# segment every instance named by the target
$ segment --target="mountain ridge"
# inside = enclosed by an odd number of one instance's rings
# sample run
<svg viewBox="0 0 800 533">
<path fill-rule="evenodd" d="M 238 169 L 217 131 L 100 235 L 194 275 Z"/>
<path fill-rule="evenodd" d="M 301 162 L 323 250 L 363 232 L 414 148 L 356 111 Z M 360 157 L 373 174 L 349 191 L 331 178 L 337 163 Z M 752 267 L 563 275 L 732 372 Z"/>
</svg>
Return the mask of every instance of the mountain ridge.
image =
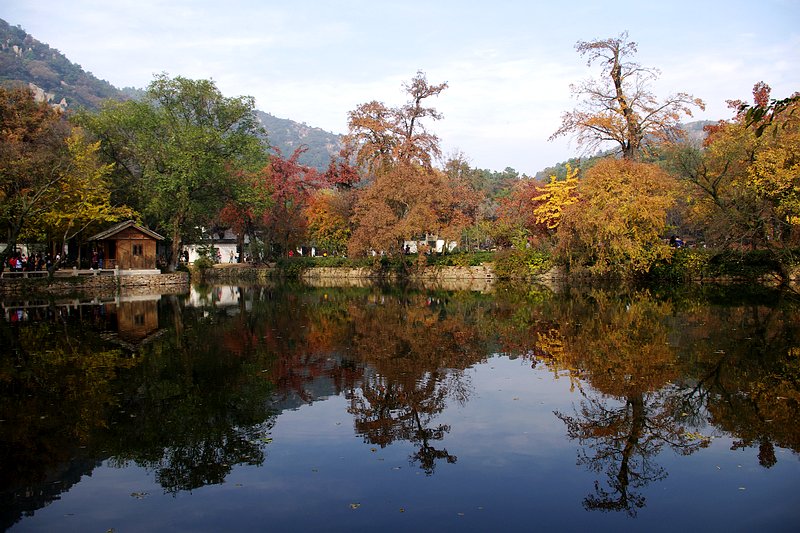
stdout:
<svg viewBox="0 0 800 533">
<path fill-rule="evenodd" d="M 0 83 L 5 85 L 22 83 L 32 89 L 39 100 L 45 101 L 64 110 L 83 108 L 98 110 L 104 100 L 111 99 L 122 101 L 142 95 L 142 89 L 127 87 L 121 89 L 85 70 L 78 64 L 71 61 L 58 50 L 36 39 L 19 26 L 12 26 L 6 21 L 0 18 Z M 308 148 L 299 158 L 299 163 L 322 170 L 326 169 L 331 159 L 337 155 L 341 148 L 341 135 L 330 132 L 288 119 L 279 118 L 265 111 L 255 110 L 256 115 L 267 133 L 268 141 L 272 148 L 277 148 L 284 157 L 289 157 L 300 145 Z"/>
<path fill-rule="evenodd" d="M 13 26 L 0 18 L 0 84 L 23 83 L 32 89 L 40 99 L 66 110 L 83 107 L 94 110 L 99 109 L 105 99 L 123 100 L 141 97 L 143 89 L 128 87 L 120 89 L 105 80 L 100 79 L 77 64 L 72 62 L 59 51 L 36 39 L 19 26 Z M 269 144 L 287 158 L 298 148 L 303 146 L 307 148 L 298 158 L 299 163 L 322 171 L 326 169 L 330 161 L 338 155 L 342 147 L 343 135 L 334 133 L 286 118 L 280 118 L 265 111 L 256 109 L 255 114 L 266 131 Z M 695 121 L 681 125 L 690 140 L 699 141 L 704 137 L 703 127 L 715 121 Z M 540 170 L 536 176 L 546 180 L 554 169 L 563 169 L 564 162 Z"/>
</svg>

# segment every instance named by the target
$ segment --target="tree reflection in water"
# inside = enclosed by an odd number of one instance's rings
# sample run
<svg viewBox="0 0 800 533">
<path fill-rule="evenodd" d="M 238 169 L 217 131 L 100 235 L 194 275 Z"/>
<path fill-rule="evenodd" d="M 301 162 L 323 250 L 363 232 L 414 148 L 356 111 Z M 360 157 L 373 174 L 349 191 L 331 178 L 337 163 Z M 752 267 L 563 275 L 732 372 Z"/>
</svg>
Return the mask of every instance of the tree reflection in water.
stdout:
<svg viewBox="0 0 800 533">
<path fill-rule="evenodd" d="M 406 440 L 417 448 L 410 458 L 410 463 L 416 463 L 429 475 L 433 474 L 438 460 L 455 463 L 458 457 L 434 443 L 443 441 L 450 428 L 447 424 L 435 424 L 435 418 L 447 408 L 448 401 L 463 404 L 469 396 L 470 386 L 463 370 L 487 357 L 487 340 L 466 320 L 469 315 L 458 300 L 416 293 L 390 297 L 373 298 L 369 305 L 351 306 L 350 313 L 353 329 L 352 350 L 371 370 L 359 386 L 347 392 L 350 403 L 349 412 L 354 415 L 356 432 L 364 437 L 365 441 L 384 447 L 398 440 Z M 481 306 L 469 305 L 470 309 L 481 315 Z"/>
<path fill-rule="evenodd" d="M 562 301 L 553 309 L 559 326 L 539 335 L 537 351 L 555 370 L 566 370 L 575 383 L 587 384 L 581 388 L 582 400 L 574 415 L 556 414 L 567 426 L 567 436 L 580 442 L 579 463 L 606 475 L 605 485 L 597 480 L 594 493 L 583 500 L 586 509 L 623 510 L 632 515 L 646 503 L 644 497 L 635 490 L 667 476 L 667 472 L 653 461 L 665 446 L 684 456 L 708 445 L 711 438 L 698 431 L 711 425 L 738 438 L 733 448 L 759 445 L 758 463 L 768 468 L 776 462 L 773 441 L 797 453 L 800 448 L 800 357 L 800 325 L 795 304 L 754 305 L 747 303 L 709 305 L 706 298 L 656 298 L 646 291 L 618 294 L 597 290 Z"/>
<path fill-rule="evenodd" d="M 624 511 L 631 515 L 645 505 L 645 497 L 638 491 L 651 482 L 663 479 L 668 474 L 654 460 L 665 445 L 685 456 L 708 444 L 705 438 L 693 439 L 676 416 L 675 407 L 680 397 L 679 389 L 670 384 L 681 375 L 678 354 L 671 347 L 665 318 L 671 316 L 673 307 L 667 302 L 658 302 L 644 291 L 621 297 L 601 291 L 594 291 L 586 296 L 572 299 L 568 316 L 563 317 L 559 346 L 564 346 L 556 355 L 559 364 L 590 385 L 581 389 L 582 400 L 574 416 L 555 413 L 567 425 L 567 435 L 581 444 L 578 462 L 593 471 L 606 474 L 605 485 L 598 480 L 595 484 L 595 493 L 585 498 L 585 508 L 609 511 Z"/>
<path fill-rule="evenodd" d="M 261 465 L 266 461 L 271 431 L 281 411 L 330 396 L 345 395 L 356 435 L 379 448 L 405 442 L 413 448 L 408 460 L 429 475 L 457 460 L 458 451 L 445 444 L 452 428 L 441 420 L 448 407 L 466 404 L 474 390 L 465 369 L 485 362 L 495 354 L 527 358 L 560 376 L 567 375 L 581 396 L 571 413 L 555 412 L 579 447 L 578 462 L 598 475 L 593 492 L 583 500 L 586 508 L 635 514 L 645 503 L 645 486 L 668 476 L 656 459 L 665 449 L 688 455 L 707 445 L 711 436 L 732 436 L 735 447 L 758 446 L 758 463 L 769 468 L 777 461 L 775 446 L 800 451 L 800 322 L 796 303 L 766 299 L 727 301 L 701 294 L 655 296 L 649 292 L 596 290 L 558 294 L 527 285 L 522 289 L 498 287 L 497 295 L 367 288 L 336 290 L 279 285 L 248 288 L 227 287 L 199 304 L 183 297 L 165 296 L 158 302 L 158 332 L 152 336 L 150 320 L 110 320 L 111 306 L 70 317 L 45 306 L 37 323 L 0 323 L 0 340 L 7 348 L 0 361 L 0 403 L 3 498 L 16 513 L 0 525 L 9 526 L 27 509 L 39 508 L 107 458 L 112 465 L 137 464 L 150 470 L 164 490 L 173 494 L 223 482 L 236 464 Z M 128 322 L 148 327 L 114 340 L 106 326 Z M 58 487 L 44 484 L 51 472 L 62 472 Z M 141 305 L 128 307 L 146 318 L 151 310 Z"/>
</svg>

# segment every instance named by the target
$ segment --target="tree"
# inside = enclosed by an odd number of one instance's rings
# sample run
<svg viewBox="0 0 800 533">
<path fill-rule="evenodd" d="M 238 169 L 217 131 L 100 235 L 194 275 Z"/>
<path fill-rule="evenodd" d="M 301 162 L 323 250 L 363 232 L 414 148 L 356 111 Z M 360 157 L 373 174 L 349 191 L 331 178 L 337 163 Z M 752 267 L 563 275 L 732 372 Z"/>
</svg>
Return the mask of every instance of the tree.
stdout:
<svg viewBox="0 0 800 533">
<path fill-rule="evenodd" d="M 363 255 L 372 251 L 400 255 L 403 251 L 403 242 L 408 239 L 418 237 L 427 233 L 436 233 L 438 229 L 437 216 L 431 199 L 439 197 L 446 184 L 440 173 L 434 170 L 425 171 L 419 167 L 408 164 L 400 164 L 380 174 L 373 183 L 360 191 L 354 208 L 353 219 L 355 226 L 348 247 L 348 253 L 352 256 Z"/>
<path fill-rule="evenodd" d="M 218 218 L 220 224 L 231 229 L 237 236 L 239 249 L 244 250 L 245 236 L 249 236 L 251 244 L 256 242 L 259 223 L 266 215 L 273 203 L 270 190 L 261 183 L 262 171 L 239 170 L 237 178 L 234 182 L 239 185 L 239 190 L 220 211 Z M 239 263 L 244 260 L 243 254 L 239 254 Z"/>
<path fill-rule="evenodd" d="M 800 101 L 789 99 L 769 102 L 770 87 L 760 82 L 753 88 L 754 108 L 735 100 L 728 104 L 737 111 L 734 118 L 706 128 L 708 135 L 703 148 L 682 148 L 672 160 L 678 174 L 689 183 L 693 201 L 690 206 L 692 219 L 702 228 L 707 244 L 728 248 L 769 249 L 781 260 L 787 260 L 783 253 L 797 242 L 800 225 L 800 182 L 798 176 L 800 159 Z"/>
<path fill-rule="evenodd" d="M 346 252 L 347 244 L 351 231 L 349 223 L 350 205 L 351 194 L 330 189 L 322 189 L 314 193 L 308 200 L 305 210 L 305 216 L 308 222 L 308 236 L 311 242 L 316 244 L 320 248 L 332 254 L 340 255 Z"/>
<path fill-rule="evenodd" d="M 566 175 L 564 180 L 557 180 L 555 175 L 551 176 L 550 181 L 543 187 L 544 191 L 532 198 L 535 203 L 533 213 L 537 223 L 546 225 L 549 230 L 555 230 L 559 226 L 564 210 L 578 201 L 577 193 L 579 168 L 572 169 L 569 162 L 566 166 Z"/>
<path fill-rule="evenodd" d="M 0 86 L 0 226 L 5 232 L 7 247 L 0 254 L 0 273 L 5 266 L 10 255 L 15 252 L 18 239 L 28 223 L 47 211 L 57 195 L 59 182 L 63 180 L 70 165 L 70 154 L 65 141 L 69 134 L 69 125 L 58 112 L 45 103 L 35 101 L 33 93 L 27 88 L 8 89 Z"/>
<path fill-rule="evenodd" d="M 575 47 L 580 55 L 588 57 L 587 64 L 601 63 L 603 76 L 598 80 L 591 79 L 570 87 L 573 94 L 583 100 L 579 107 L 562 115 L 562 126 L 549 138 L 552 140 L 566 134 L 576 134 L 578 144 L 595 151 L 608 142 L 616 143 L 623 157 L 627 159 L 636 160 L 650 151 L 651 146 L 680 134 L 678 123 L 682 115 L 691 116 L 692 107 L 704 108 L 703 101 L 681 92 L 660 101 L 647 87 L 660 73 L 655 69 L 642 67 L 624 59 L 637 51 L 637 44 L 629 41 L 626 31 L 617 38 L 578 42 Z"/>
<path fill-rule="evenodd" d="M 358 165 L 371 173 L 381 173 L 397 163 L 415 164 L 427 168 L 431 167 L 433 158 L 441 156 L 438 138 L 426 130 L 422 120 L 428 118 L 436 121 L 443 117 L 434 108 L 422 106 L 424 100 L 433 96 L 437 96 L 447 87 L 447 83 L 430 86 L 423 72 L 419 71 L 410 83 L 404 83 L 404 88 L 410 99 L 402 107 L 390 108 L 381 102 L 375 101 L 360 105 L 356 110 L 350 112 L 348 122 L 349 132 L 345 139 L 345 144 L 350 152 L 354 154 Z"/>
<path fill-rule="evenodd" d="M 71 162 L 63 172 L 63 178 L 45 195 L 48 208 L 35 220 L 30 223 L 23 234 L 41 240 L 48 236 L 59 237 L 60 249 L 64 249 L 67 241 L 76 237 L 89 228 L 99 229 L 104 224 L 138 216 L 133 210 L 126 206 L 115 206 L 110 203 L 111 197 L 108 178 L 113 165 L 101 163 L 99 156 L 99 142 L 91 143 L 86 139 L 84 131 L 79 128 L 74 128 L 66 141 Z"/>
<path fill-rule="evenodd" d="M 236 193 L 235 180 L 240 169 L 254 169 L 262 166 L 266 156 L 265 147 L 259 137 L 260 128 L 254 115 L 254 101 L 252 97 L 227 98 L 222 95 L 211 80 L 189 80 L 180 76 L 173 78 L 160 74 L 149 86 L 143 100 L 107 104 L 98 116 L 84 116 L 84 123 L 101 138 L 105 151 L 135 185 L 134 193 L 142 210 L 159 229 L 169 236 L 171 243 L 170 268 L 175 267 L 184 236 L 193 234 L 196 227 L 207 225 Z"/>
<path fill-rule="evenodd" d="M 574 268 L 585 268 L 594 273 L 604 275 L 611 274 L 634 275 L 647 273 L 655 262 L 669 257 L 672 250 L 662 238 L 668 211 L 674 202 L 675 180 L 655 165 L 615 159 L 604 159 L 586 172 L 586 177 L 578 183 L 577 192 L 581 200 L 570 205 L 562 212 L 557 234 L 556 254 L 561 261 Z"/>
<path fill-rule="evenodd" d="M 300 146 L 289 159 L 284 159 L 279 152 L 271 158 L 268 166 L 263 169 L 261 185 L 270 193 L 271 204 L 258 224 L 267 246 L 268 254 L 277 247 L 283 255 L 301 243 L 307 228 L 305 210 L 308 199 L 312 193 L 324 186 L 324 176 L 311 167 L 299 164 L 298 159 L 305 149 Z"/>
<path fill-rule="evenodd" d="M 349 151 L 355 155 L 357 165 L 373 179 L 371 183 L 358 192 L 353 219 L 355 226 L 348 248 L 351 255 L 381 251 L 393 254 L 402 254 L 404 240 L 430 234 L 454 240 L 459 238 L 462 230 L 474 220 L 476 205 L 462 184 L 432 166 L 433 160 L 442 156 L 437 137 L 425 129 L 423 119 L 439 120 L 442 116 L 433 108 L 422 105 L 425 99 L 439 95 L 448 84 L 430 85 L 421 71 L 410 82 L 403 85 L 409 98 L 405 105 L 393 109 L 374 101 L 360 106 L 350 114 L 349 131 L 346 142 Z"/>
</svg>

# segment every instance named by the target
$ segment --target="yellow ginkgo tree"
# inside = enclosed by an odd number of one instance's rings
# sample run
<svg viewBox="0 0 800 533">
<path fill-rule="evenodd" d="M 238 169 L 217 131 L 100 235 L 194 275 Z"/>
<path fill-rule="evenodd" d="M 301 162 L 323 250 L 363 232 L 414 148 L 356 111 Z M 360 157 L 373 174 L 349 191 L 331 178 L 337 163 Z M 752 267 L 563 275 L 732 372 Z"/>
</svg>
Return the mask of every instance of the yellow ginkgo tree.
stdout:
<svg viewBox="0 0 800 533">
<path fill-rule="evenodd" d="M 645 274 L 658 262 L 671 257 L 672 250 L 663 237 L 666 227 L 667 214 L 675 202 L 676 181 L 656 165 L 620 159 L 606 158 L 594 165 L 577 184 L 578 200 L 567 206 L 561 214 L 556 235 L 556 257 L 571 269 L 584 270 L 601 275 L 635 276 Z"/>
<path fill-rule="evenodd" d="M 62 172 L 62 177 L 49 194 L 47 200 L 47 208 L 36 221 L 29 226 L 26 237 L 34 237 L 43 240 L 48 237 L 60 242 L 62 248 L 66 242 L 81 235 L 88 230 L 96 230 L 104 225 L 137 216 L 136 212 L 129 207 L 112 205 L 109 178 L 113 165 L 102 163 L 99 156 L 100 142 L 89 142 L 81 128 L 74 128 L 71 133 L 65 140 L 69 154 L 69 163 Z"/>
<path fill-rule="evenodd" d="M 548 229 L 553 230 L 557 229 L 561 221 L 562 215 L 565 209 L 578 201 L 579 197 L 577 192 L 579 168 L 573 168 L 567 163 L 566 168 L 566 176 L 564 180 L 558 180 L 555 175 L 551 176 L 550 180 L 544 187 L 544 191 L 533 198 L 535 205 L 533 209 L 537 223 L 546 225 Z"/>
</svg>

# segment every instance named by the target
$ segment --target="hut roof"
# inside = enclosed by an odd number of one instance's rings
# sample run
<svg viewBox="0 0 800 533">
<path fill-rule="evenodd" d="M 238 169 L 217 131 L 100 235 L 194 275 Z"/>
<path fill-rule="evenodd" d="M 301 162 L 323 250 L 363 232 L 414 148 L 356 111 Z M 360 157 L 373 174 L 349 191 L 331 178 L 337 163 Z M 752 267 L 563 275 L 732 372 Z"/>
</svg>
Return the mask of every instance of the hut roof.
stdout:
<svg viewBox="0 0 800 533">
<path fill-rule="evenodd" d="M 125 229 L 132 227 L 156 240 L 164 240 L 164 237 L 155 232 L 144 227 L 131 220 L 126 220 L 128 221 L 121 222 L 93 236 L 88 239 L 89 241 L 102 240 L 108 239 Z"/>
</svg>

